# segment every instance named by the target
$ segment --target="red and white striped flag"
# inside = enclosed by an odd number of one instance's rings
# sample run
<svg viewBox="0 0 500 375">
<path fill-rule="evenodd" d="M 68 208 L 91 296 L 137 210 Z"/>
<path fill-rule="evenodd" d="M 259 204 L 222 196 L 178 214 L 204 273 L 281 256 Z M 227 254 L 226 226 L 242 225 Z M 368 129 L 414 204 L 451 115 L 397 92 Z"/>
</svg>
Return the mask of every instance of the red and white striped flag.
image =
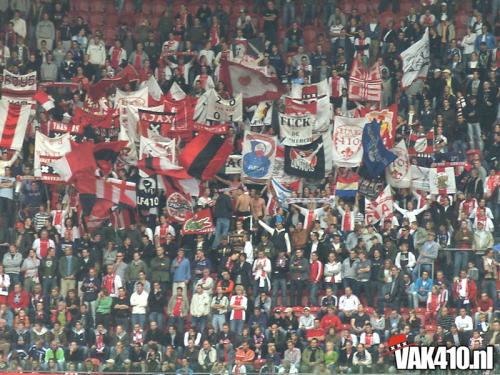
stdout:
<svg viewBox="0 0 500 375">
<path fill-rule="evenodd" d="M 191 179 L 192 177 L 188 174 L 184 168 L 173 163 L 169 159 L 165 157 L 147 157 L 142 159 L 137 162 L 137 168 L 142 170 L 149 175 L 156 174 L 168 176 L 178 179 Z"/>
<path fill-rule="evenodd" d="M 54 101 L 46 92 L 39 90 L 38 90 L 36 94 L 32 97 L 44 108 L 44 110 L 48 112 L 49 111 L 55 107 Z"/>
<path fill-rule="evenodd" d="M 30 114 L 31 110 L 31 105 L 20 105 L 11 103 L 6 100 L 0 100 L 0 147 L 15 150 L 21 150 L 24 140 Z"/>
<path fill-rule="evenodd" d="M 72 145 L 72 151 L 68 153 L 63 157 L 50 164 L 54 171 L 59 174 L 64 181 L 68 182 L 74 178 L 78 174 L 85 172 L 87 172 L 93 175 L 97 167 L 94 155 L 94 144 L 91 142 L 84 142 L 84 143 Z"/>
<path fill-rule="evenodd" d="M 96 197 L 110 201 L 116 204 L 122 203 L 132 207 L 136 207 L 136 184 L 134 183 L 112 178 L 104 179 L 96 179 Z"/>
<path fill-rule="evenodd" d="M 350 100 L 357 101 L 366 101 L 381 102 L 382 82 L 379 63 L 375 63 L 368 71 L 357 58 L 353 64 L 349 81 L 349 86 L 348 95 Z"/>
</svg>

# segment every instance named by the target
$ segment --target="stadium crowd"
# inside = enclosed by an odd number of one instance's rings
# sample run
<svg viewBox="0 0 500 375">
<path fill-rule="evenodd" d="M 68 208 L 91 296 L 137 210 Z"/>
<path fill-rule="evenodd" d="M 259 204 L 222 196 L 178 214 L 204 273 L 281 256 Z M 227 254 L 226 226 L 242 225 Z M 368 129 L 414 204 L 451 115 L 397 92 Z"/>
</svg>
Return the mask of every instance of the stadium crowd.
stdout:
<svg viewBox="0 0 500 375">
<path fill-rule="evenodd" d="M 222 58 L 237 59 L 234 40 L 248 40 L 259 47 L 257 64 L 286 85 L 316 83 L 326 79 L 332 87 L 330 101 L 339 115 L 357 107 L 347 96 L 351 64 L 359 56 L 366 64 L 381 63 L 383 108 L 398 102 L 398 139 L 407 139 L 410 130 L 424 133 L 435 127 L 433 162 L 466 162 L 456 177 L 457 193 L 449 196 L 420 195 L 413 189 L 394 189 L 395 213 L 374 225 L 365 225 L 364 204 L 360 194 L 315 205 L 287 204 L 268 211 L 268 196 L 257 186 L 223 174 L 203 183 L 202 195 L 194 199 L 198 208 L 211 207 L 216 227 L 215 234 L 181 236 L 180 227 L 160 206 L 157 215 L 139 216 L 121 228 L 107 223 L 90 234 L 73 208 L 78 200 L 73 189 L 46 185 L 33 178 L 33 132 L 28 132 L 22 152 L 3 150 L 0 162 L 0 371 L 99 372 L 152 372 L 168 374 L 214 373 L 379 373 L 396 372 L 387 343 L 390 337 L 404 332 L 412 344 L 423 345 L 467 346 L 475 350 L 492 344 L 500 356 L 500 297 L 498 286 L 498 249 L 494 246 L 500 208 L 498 163 L 500 141 L 497 39 L 500 35 L 500 1 L 388 1 L 351 3 L 339 0 L 211 1 L 189 2 L 150 0 L 0 0 L 0 68 L 22 74 L 36 71 L 40 82 L 73 82 L 77 87 L 56 98 L 56 107 L 50 114 L 39 109 L 30 126 L 34 129 L 50 116 L 59 119 L 83 107 L 89 86 L 117 74 L 129 64 L 146 77 L 154 74 L 165 95 L 175 82 L 183 91 L 197 98 L 212 87 L 223 97 L 229 96 L 217 73 Z M 430 34 L 430 68 L 427 78 L 401 89 L 402 67 L 400 53 L 419 40 L 427 27 Z M 339 168 L 321 181 L 304 180 L 295 198 L 319 198 L 334 195 L 335 175 L 351 176 L 357 169 Z M 253 111 L 245 107 L 244 122 L 232 123 L 235 150 L 241 150 L 242 135 Z M 115 175 L 132 181 L 135 177 L 133 168 Z"/>
</svg>

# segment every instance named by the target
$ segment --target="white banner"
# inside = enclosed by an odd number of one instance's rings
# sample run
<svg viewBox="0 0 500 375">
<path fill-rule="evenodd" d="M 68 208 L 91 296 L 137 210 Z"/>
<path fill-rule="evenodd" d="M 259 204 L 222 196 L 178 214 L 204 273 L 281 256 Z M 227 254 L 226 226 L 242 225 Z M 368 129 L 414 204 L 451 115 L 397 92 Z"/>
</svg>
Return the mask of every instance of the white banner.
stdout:
<svg viewBox="0 0 500 375">
<path fill-rule="evenodd" d="M 389 164 L 385 170 L 386 179 L 390 186 L 397 188 L 409 188 L 411 185 L 411 171 L 410 160 L 408 154 L 407 148 L 404 140 L 402 140 L 390 150 L 398 157 L 395 161 Z"/>
<path fill-rule="evenodd" d="M 453 167 L 439 167 L 435 168 L 431 168 L 429 174 L 429 185 L 431 194 L 440 194 L 444 195 L 451 194 L 455 194 L 457 190 L 456 189 L 456 185 L 454 169 Z"/>
<path fill-rule="evenodd" d="M 430 185 L 429 181 L 431 168 L 422 167 L 415 165 L 411 165 L 411 172 L 412 182 L 411 184 L 413 189 L 417 190 L 421 190 L 429 192 L 430 190 Z"/>
<path fill-rule="evenodd" d="M 62 183 L 63 179 L 57 174 L 49 164 L 59 159 L 71 151 L 71 137 L 70 133 L 66 133 L 58 137 L 50 138 L 37 131 L 35 137 L 34 168 L 34 175 L 41 178 L 42 181 L 48 183 Z"/>
<path fill-rule="evenodd" d="M 324 95 L 329 97 L 331 89 L 328 83 L 327 78 L 317 83 L 308 85 L 292 84 L 290 95 L 292 98 L 301 99 L 312 99 L 320 97 Z"/>
<path fill-rule="evenodd" d="M 272 119 L 273 106 L 271 101 L 263 101 L 258 104 L 251 121 L 249 126 L 260 126 L 271 125 Z"/>
<path fill-rule="evenodd" d="M 153 107 L 139 107 L 132 105 L 128 105 L 125 107 L 120 109 L 120 125 L 122 129 L 125 129 L 128 136 L 131 141 L 135 143 L 139 143 L 140 139 L 139 114 L 139 109 L 146 109 L 150 111 L 163 112 L 164 110 L 164 105 L 157 106 Z"/>
<path fill-rule="evenodd" d="M 176 153 L 175 140 L 167 138 L 156 139 L 152 139 L 141 136 L 140 139 L 140 158 L 151 157 L 157 157 L 166 158 L 175 164 L 176 162 Z"/>
<path fill-rule="evenodd" d="M 5 69 L 3 72 L 2 81 L 2 87 L 1 91 L 3 100 L 7 100 L 8 102 L 21 105 L 26 104 L 32 104 L 36 101 L 32 98 L 35 94 L 37 89 L 37 75 L 36 71 L 23 75 L 14 74 Z"/>
<path fill-rule="evenodd" d="M 300 115 L 290 115 L 281 113 L 279 114 L 280 126 L 280 135 L 283 139 L 282 144 L 288 146 L 296 146 L 309 144 L 313 141 L 312 130 L 316 115 L 308 113 Z"/>
<path fill-rule="evenodd" d="M 388 184 L 382 193 L 381 192 L 377 198 L 372 201 L 365 199 L 365 220 L 366 224 L 375 224 L 381 220 L 387 217 L 391 217 L 393 215 L 394 205 L 391 188 Z"/>
<path fill-rule="evenodd" d="M 233 122 L 242 121 L 243 117 L 243 97 L 241 93 L 237 95 L 233 98 L 226 100 L 219 96 L 216 91 L 212 89 L 209 93 L 207 103 L 207 110 L 206 119 L 221 122 Z"/>
<path fill-rule="evenodd" d="M 242 156 L 242 175 L 247 181 L 251 181 L 257 183 L 266 183 L 272 176 L 273 169 L 277 146 L 276 137 L 267 135 L 250 132 L 246 132 L 244 138 Z"/>
<path fill-rule="evenodd" d="M 429 29 L 427 27 L 421 39 L 402 52 L 400 56 L 403 64 L 403 70 L 402 87 L 408 87 L 417 79 L 426 77 L 429 69 L 430 61 Z"/>
<path fill-rule="evenodd" d="M 117 89 L 116 92 L 114 106 L 119 112 L 119 116 L 120 126 L 126 129 L 129 139 L 134 142 L 138 142 L 139 140 L 137 124 L 138 120 L 138 114 L 134 124 L 128 122 L 133 119 L 129 113 L 128 108 L 129 106 L 138 108 L 140 107 L 148 107 L 148 87 L 144 87 L 134 92 L 127 92 Z"/>
<path fill-rule="evenodd" d="M 241 166 L 242 162 L 242 156 L 240 155 L 230 155 L 227 160 L 224 169 L 224 174 L 241 174 L 241 170 L 242 170 Z"/>
<path fill-rule="evenodd" d="M 351 118 L 339 116 L 336 116 L 334 121 L 333 140 L 333 148 L 332 152 L 333 156 L 333 162 L 336 166 L 343 167 L 356 167 L 360 165 L 363 156 L 362 137 L 363 131 L 366 121 L 364 118 Z"/>
</svg>

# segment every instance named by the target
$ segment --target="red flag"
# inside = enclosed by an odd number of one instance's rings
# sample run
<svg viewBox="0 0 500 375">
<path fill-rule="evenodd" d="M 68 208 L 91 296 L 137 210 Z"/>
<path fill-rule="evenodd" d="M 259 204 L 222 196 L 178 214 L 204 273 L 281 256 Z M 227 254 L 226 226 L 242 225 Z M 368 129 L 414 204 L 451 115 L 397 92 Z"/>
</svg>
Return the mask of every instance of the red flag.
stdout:
<svg viewBox="0 0 500 375">
<path fill-rule="evenodd" d="M 190 179 L 191 177 L 186 171 L 183 167 L 173 164 L 168 158 L 164 157 L 147 157 L 142 159 L 137 162 L 137 167 L 145 172 L 149 175 L 156 174 L 167 176 L 178 179 Z"/>
<path fill-rule="evenodd" d="M 215 231 L 215 228 L 212 216 L 211 209 L 207 208 L 197 212 L 190 218 L 185 221 L 182 227 L 181 235 L 194 235 L 210 233 Z"/>
<path fill-rule="evenodd" d="M 63 157 L 50 165 L 61 177 L 66 182 L 68 182 L 75 178 L 78 174 L 88 172 L 93 175 L 93 174 L 97 167 L 93 152 L 94 145 L 91 141 L 79 144 L 72 144 L 72 151 L 68 153 Z"/>
<path fill-rule="evenodd" d="M 106 220 L 110 219 L 110 210 L 114 203 L 103 199 L 96 199 L 92 207 L 91 211 L 89 215 L 84 216 L 82 221 L 86 230 L 91 233 L 100 228 L 102 228 L 102 226 Z"/>
<path fill-rule="evenodd" d="M 349 81 L 349 99 L 356 101 L 369 101 L 380 102 L 382 90 L 382 81 L 380 71 L 380 65 L 378 62 L 368 70 L 364 67 L 360 60 L 356 59 L 353 64 Z"/>
<path fill-rule="evenodd" d="M 92 100 L 97 101 L 102 97 L 106 96 L 108 90 L 114 87 L 118 87 L 123 85 L 131 81 L 137 80 L 139 79 L 139 75 L 137 71 L 132 64 L 129 64 L 113 78 L 106 78 L 102 79 L 98 82 L 90 86 L 88 91 L 88 95 Z"/>
<path fill-rule="evenodd" d="M 41 90 L 38 90 L 36 94 L 32 98 L 37 101 L 44 109 L 45 111 L 49 111 L 55 107 L 54 102 L 54 100 L 45 92 Z"/>
<path fill-rule="evenodd" d="M 245 105 L 257 104 L 262 101 L 279 99 L 284 92 L 286 91 L 279 80 L 275 77 L 269 77 L 262 73 L 256 70 L 235 62 L 231 62 L 226 59 L 222 61 L 220 68 L 220 80 L 225 86 L 231 95 L 242 92 Z"/>
<path fill-rule="evenodd" d="M 85 127 L 89 125 L 95 128 L 111 128 L 113 125 L 113 118 L 115 115 L 115 110 L 110 110 L 105 114 L 96 114 L 85 111 L 76 106 L 74 115 L 72 118 L 72 123 L 81 125 Z"/>
<path fill-rule="evenodd" d="M 222 168 L 232 151 L 232 139 L 227 136 L 212 133 L 205 131 L 200 131 L 199 135 L 186 145 L 179 156 L 179 162 L 186 170 L 189 175 L 204 180 L 208 180 L 214 177 L 217 172 Z"/>
<path fill-rule="evenodd" d="M 23 144 L 31 110 L 31 105 L 21 105 L 10 103 L 6 100 L 0 100 L 0 147 L 10 149 L 21 150 Z"/>
<path fill-rule="evenodd" d="M 105 179 L 99 178 L 96 181 L 96 187 L 95 194 L 97 198 L 105 199 L 110 201 L 116 204 L 122 203 L 132 207 L 136 207 L 136 184 L 134 183 L 112 178 Z"/>
</svg>

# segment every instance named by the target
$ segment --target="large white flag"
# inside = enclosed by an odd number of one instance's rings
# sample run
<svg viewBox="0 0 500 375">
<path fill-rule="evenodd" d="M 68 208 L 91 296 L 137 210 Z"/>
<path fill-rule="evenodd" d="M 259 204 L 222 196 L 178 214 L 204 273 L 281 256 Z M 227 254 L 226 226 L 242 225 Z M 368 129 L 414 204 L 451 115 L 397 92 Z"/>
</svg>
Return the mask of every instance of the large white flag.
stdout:
<svg viewBox="0 0 500 375">
<path fill-rule="evenodd" d="M 379 195 L 375 200 L 371 201 L 365 198 L 365 220 L 366 224 L 374 224 L 385 218 L 391 217 L 393 215 L 394 205 L 391 188 L 388 184 L 385 189 Z"/>
<path fill-rule="evenodd" d="M 19 151 L 22 148 L 31 111 L 31 105 L 20 105 L 11 103 L 7 100 L 3 99 L 0 102 L 0 147 Z"/>
<path fill-rule="evenodd" d="M 34 168 L 34 175 L 41 178 L 42 181 L 46 183 L 62 183 L 63 179 L 56 173 L 50 165 L 53 162 L 63 157 L 63 156 L 71 151 L 71 133 L 66 133 L 60 136 L 54 138 L 50 138 L 37 131 L 35 137 Z"/>
<path fill-rule="evenodd" d="M 454 194 L 456 193 L 456 185 L 454 167 L 439 167 L 435 168 L 431 168 L 429 173 L 429 177 L 430 193 L 443 195 Z"/>
<path fill-rule="evenodd" d="M 228 99 L 223 99 L 216 91 L 212 89 L 209 93 L 207 101 L 207 110 L 206 119 L 221 122 L 231 122 L 242 121 L 243 117 L 242 115 L 243 103 L 243 97 L 241 93 L 237 94 L 234 98 Z"/>
<path fill-rule="evenodd" d="M 296 146 L 310 144 L 313 140 L 312 128 L 315 121 L 315 114 L 307 113 L 295 115 L 281 113 L 279 114 L 280 128 L 280 135 L 283 139 L 281 144 L 288 146 Z"/>
<path fill-rule="evenodd" d="M 411 185 L 411 173 L 410 162 L 406 145 L 403 139 L 398 144 L 393 147 L 391 151 L 397 155 L 397 159 L 390 163 L 385 170 L 386 178 L 387 182 L 393 187 L 398 188 L 409 188 Z"/>
<path fill-rule="evenodd" d="M 292 98 L 299 99 L 313 99 L 318 98 L 325 95 L 329 97 L 331 89 L 328 83 L 327 78 L 317 83 L 306 85 L 292 84 L 290 95 Z"/>
<path fill-rule="evenodd" d="M 400 54 L 403 64 L 403 70 L 402 87 L 409 87 L 417 78 L 426 78 L 429 68 L 430 62 L 429 39 L 429 32 L 427 28 L 422 38 Z"/>
<path fill-rule="evenodd" d="M 175 140 L 167 138 L 152 139 L 142 136 L 140 138 L 140 158 L 151 157 L 162 157 L 166 158 L 175 163 L 176 161 L 176 155 Z"/>
<path fill-rule="evenodd" d="M 339 116 L 336 116 L 334 121 L 333 140 L 333 148 L 332 152 L 333 158 L 333 162 L 336 166 L 343 167 L 356 167 L 360 165 L 363 156 L 362 137 L 363 131 L 366 121 L 364 118 L 351 118 Z"/>
</svg>

